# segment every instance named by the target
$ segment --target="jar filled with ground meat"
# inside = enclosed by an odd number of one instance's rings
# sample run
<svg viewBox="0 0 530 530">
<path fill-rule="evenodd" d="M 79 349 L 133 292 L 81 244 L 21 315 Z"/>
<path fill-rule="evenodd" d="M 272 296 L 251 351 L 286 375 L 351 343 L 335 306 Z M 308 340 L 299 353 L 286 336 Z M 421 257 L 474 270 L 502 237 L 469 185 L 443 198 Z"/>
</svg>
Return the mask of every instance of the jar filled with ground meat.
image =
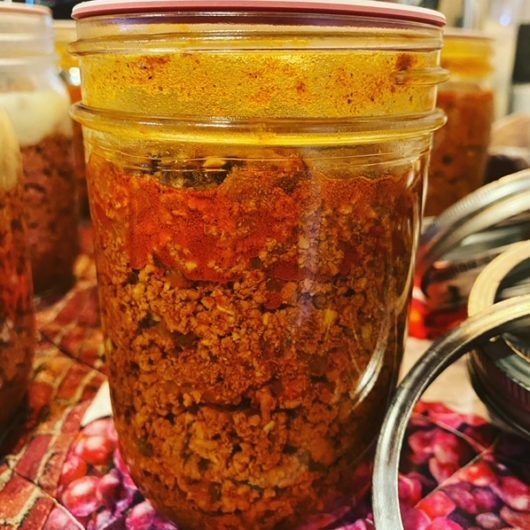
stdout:
<svg viewBox="0 0 530 530">
<path fill-rule="evenodd" d="M 51 14 L 47 7 L 0 3 L 0 107 L 6 111 L 12 122 L 21 147 L 24 177 L 24 205 L 28 231 L 28 240 L 35 290 L 38 294 L 67 288 L 73 281 L 73 264 L 78 250 L 76 182 L 73 167 L 72 144 L 72 127 L 69 115 L 70 100 L 65 86 L 60 77 L 55 61 Z"/>
<path fill-rule="evenodd" d="M 71 102 L 74 103 L 81 100 L 81 84 L 78 60 L 68 51 L 68 45 L 76 39 L 75 21 L 71 20 L 55 20 L 53 24 L 55 39 L 56 52 L 59 58 L 60 74 L 67 87 L 70 97 Z M 88 195 L 85 174 L 85 167 L 83 141 L 81 127 L 78 123 L 74 122 L 72 139 L 74 158 L 74 167 L 77 179 L 77 186 L 79 210 L 83 218 L 88 216 Z"/>
<path fill-rule="evenodd" d="M 34 318 L 32 302 L 32 291 L 31 272 L 25 239 L 25 223 L 23 217 L 23 195 L 22 172 L 19 147 L 12 126 L 5 112 L 0 109 L 0 439 L 26 393 L 32 364 L 34 341 Z"/>
<path fill-rule="evenodd" d="M 425 215 L 436 216 L 460 199 L 484 184 L 491 128 L 494 112 L 494 94 L 490 85 L 492 46 L 492 40 L 480 33 L 474 33 L 463 30 L 452 29 L 445 34 L 442 55 L 442 65 L 450 71 L 450 79 L 439 87 L 437 105 L 447 114 L 447 124 L 435 133 L 429 173 L 429 181 Z"/>
<path fill-rule="evenodd" d="M 303 524 L 330 524 L 370 486 L 365 464 L 399 369 L 422 206 L 423 187 L 432 133 L 445 119 L 435 108 L 436 84 L 446 77 L 438 63 L 444 18 L 436 12 L 379 2 L 317 3 L 159 0 L 123 2 L 98 0 L 76 6 L 78 41 L 71 47 L 79 55 L 84 100 L 74 108 L 74 117 L 82 123 L 87 153 L 87 174 L 112 401 L 122 452 L 141 491 L 182 529 L 293 529 Z"/>
</svg>

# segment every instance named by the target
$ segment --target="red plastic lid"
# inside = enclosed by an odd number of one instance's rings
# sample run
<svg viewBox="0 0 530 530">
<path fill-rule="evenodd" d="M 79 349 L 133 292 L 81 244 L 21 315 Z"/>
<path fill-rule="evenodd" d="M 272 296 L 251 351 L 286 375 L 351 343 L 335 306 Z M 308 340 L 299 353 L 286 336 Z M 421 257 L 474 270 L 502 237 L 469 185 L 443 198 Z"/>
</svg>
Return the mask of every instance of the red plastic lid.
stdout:
<svg viewBox="0 0 530 530">
<path fill-rule="evenodd" d="M 0 1 L 0 13 L 21 13 L 31 15 L 40 15 L 51 16 L 52 14 L 51 10 L 47 6 L 41 5 L 32 5 L 10 2 L 6 2 Z"/>
<path fill-rule="evenodd" d="M 445 26 L 445 16 L 440 12 L 428 9 L 405 5 L 369 0 L 93 0 L 75 5 L 72 14 L 73 18 L 78 19 L 101 15 L 134 13 L 181 11 L 240 11 L 320 13 L 353 15 L 420 22 L 437 26 Z"/>
</svg>

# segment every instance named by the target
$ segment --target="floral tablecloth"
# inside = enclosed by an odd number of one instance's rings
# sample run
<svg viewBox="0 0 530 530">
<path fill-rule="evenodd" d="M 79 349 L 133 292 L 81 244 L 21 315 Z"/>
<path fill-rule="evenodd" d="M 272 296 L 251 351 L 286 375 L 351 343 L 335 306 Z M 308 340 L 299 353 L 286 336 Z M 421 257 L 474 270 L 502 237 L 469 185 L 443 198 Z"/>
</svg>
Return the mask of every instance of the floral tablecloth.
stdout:
<svg viewBox="0 0 530 530">
<path fill-rule="evenodd" d="M 94 266 L 90 258 L 84 254 L 77 263 L 78 283 L 65 297 L 40 309 L 37 316 L 40 338 L 36 353 L 34 378 L 29 392 L 27 409 L 2 443 L 0 465 L 0 530 L 19 528 L 27 530 L 40 529 L 144 530 L 171 529 L 176 527 L 156 513 L 135 486 L 120 455 L 112 419 L 105 375 L 101 332 L 99 328 Z M 530 444 L 500 431 L 484 419 L 485 412 L 467 382 L 464 364 L 458 363 L 439 379 L 416 410 L 409 426 L 401 461 L 400 493 L 405 530 L 487 530 L 530 529 Z M 373 528 L 369 502 L 370 470 L 366 468 L 360 497 L 364 499 L 346 513 L 330 514 L 328 527 L 349 530 L 367 530 Z M 404 366 L 405 371 L 429 343 L 410 340 Z"/>
</svg>

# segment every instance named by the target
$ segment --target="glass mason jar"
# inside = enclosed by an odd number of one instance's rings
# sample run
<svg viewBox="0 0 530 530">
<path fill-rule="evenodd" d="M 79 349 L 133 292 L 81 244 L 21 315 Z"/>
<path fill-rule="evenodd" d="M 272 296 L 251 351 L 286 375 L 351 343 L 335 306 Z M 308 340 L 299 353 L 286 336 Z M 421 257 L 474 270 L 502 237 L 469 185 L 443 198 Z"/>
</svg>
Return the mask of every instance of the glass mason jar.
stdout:
<svg viewBox="0 0 530 530">
<path fill-rule="evenodd" d="M 436 216 L 460 199 L 481 186 L 484 182 L 491 128 L 494 112 L 494 94 L 490 84 L 491 71 L 492 41 L 481 33 L 452 29 L 445 34 L 442 55 L 442 66 L 450 71 L 450 79 L 439 87 L 437 105 L 447 114 L 447 124 L 434 135 L 425 215 Z"/>
<path fill-rule="evenodd" d="M 439 65 L 443 18 L 435 12 L 376 2 L 329 6 L 278 2 L 218 2 L 214 5 L 163 0 L 152 3 L 89 2 L 75 7 L 79 39 L 72 47 L 80 58 L 84 99 L 73 112 L 83 126 L 87 159 L 87 173 L 112 400 L 122 451 L 137 484 L 156 506 L 185 529 L 293 528 L 320 512 L 339 513 L 361 489 L 354 476 L 373 441 L 399 369 L 432 131 L 443 123 L 443 114 L 435 109 L 436 84 L 445 76 Z"/>
<path fill-rule="evenodd" d="M 11 124 L 5 112 L 0 109 L 0 438 L 21 402 L 26 392 L 32 365 L 34 341 L 34 318 L 32 302 L 32 286 L 29 259 L 26 251 L 25 232 L 25 222 L 23 218 L 23 196 L 22 171 L 19 147 Z"/>
<path fill-rule="evenodd" d="M 2 43 L 0 50 L 0 107 L 6 111 L 12 122 L 21 147 L 24 176 L 24 202 L 28 231 L 28 241 L 36 293 L 65 288 L 71 284 L 73 279 L 73 264 L 78 251 L 76 186 L 72 160 L 72 125 L 68 114 L 70 103 L 67 91 L 59 76 L 55 61 L 51 13 L 46 7 L 1 3 L 0 8 L 0 36 Z"/>
<path fill-rule="evenodd" d="M 60 73 L 61 77 L 65 83 L 69 93 L 71 102 L 75 103 L 81 100 L 81 84 L 78 60 L 68 50 L 68 45 L 76 40 L 76 34 L 75 21 L 71 20 L 55 20 L 53 23 L 55 38 L 55 48 L 59 59 Z M 72 139 L 74 158 L 74 168 L 77 179 L 77 187 L 79 210 L 83 217 L 88 216 L 88 194 L 86 182 L 84 152 L 82 133 L 80 124 L 74 122 Z"/>
</svg>

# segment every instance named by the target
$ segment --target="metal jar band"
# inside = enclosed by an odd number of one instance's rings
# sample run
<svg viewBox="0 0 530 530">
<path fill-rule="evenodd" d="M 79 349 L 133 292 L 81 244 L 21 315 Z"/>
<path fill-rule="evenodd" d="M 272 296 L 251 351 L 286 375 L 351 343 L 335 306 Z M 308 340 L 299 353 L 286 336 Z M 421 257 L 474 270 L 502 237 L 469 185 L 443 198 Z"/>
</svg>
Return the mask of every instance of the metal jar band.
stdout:
<svg viewBox="0 0 530 530">
<path fill-rule="evenodd" d="M 373 503 L 375 527 L 379 530 L 403 530 L 400 512 L 398 493 L 398 465 L 405 431 L 413 409 L 423 393 L 442 371 L 463 355 L 492 338 L 513 330 L 512 324 L 530 316 L 530 294 L 505 300 L 490 306 L 472 316 L 460 326 L 435 342 L 410 371 L 399 386 L 387 412 L 379 438 L 376 451 L 373 481 Z"/>
</svg>

